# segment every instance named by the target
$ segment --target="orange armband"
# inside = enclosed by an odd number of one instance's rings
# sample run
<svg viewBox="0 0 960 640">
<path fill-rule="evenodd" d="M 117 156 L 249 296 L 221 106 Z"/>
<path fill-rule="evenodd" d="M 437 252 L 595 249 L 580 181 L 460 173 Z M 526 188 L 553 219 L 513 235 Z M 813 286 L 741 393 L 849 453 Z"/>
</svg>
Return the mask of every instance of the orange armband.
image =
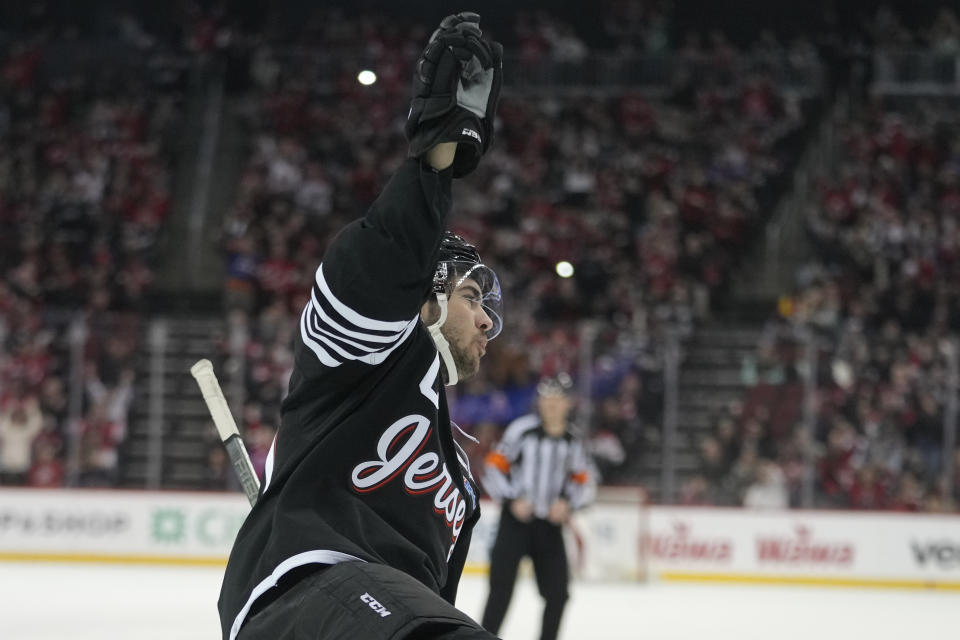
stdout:
<svg viewBox="0 0 960 640">
<path fill-rule="evenodd" d="M 498 452 L 492 451 L 485 457 L 485 463 L 496 468 L 505 474 L 510 472 L 510 463 L 504 455 Z"/>
</svg>

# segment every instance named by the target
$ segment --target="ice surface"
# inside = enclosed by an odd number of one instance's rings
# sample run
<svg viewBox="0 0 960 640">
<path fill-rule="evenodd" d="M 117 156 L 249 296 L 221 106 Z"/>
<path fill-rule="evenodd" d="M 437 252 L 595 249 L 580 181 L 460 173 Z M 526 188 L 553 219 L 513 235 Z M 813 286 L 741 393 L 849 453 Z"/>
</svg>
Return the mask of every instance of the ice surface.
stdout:
<svg viewBox="0 0 960 640">
<path fill-rule="evenodd" d="M 575 583 L 560 635 L 564 640 L 832 640 L 868 638 L 872 640 L 958 639 L 957 625 L 960 596 L 957 592 L 827 589 L 805 587 L 594 583 Z M 216 603 L 222 569 L 212 568 L 105 565 L 0 563 L 0 636 L 6 640 L 214 640 L 219 637 Z M 537 640 L 541 605 L 531 579 L 520 579 L 501 637 L 507 640 Z M 467 575 L 460 586 L 459 607 L 478 618 L 487 592 L 484 578 Z"/>
</svg>

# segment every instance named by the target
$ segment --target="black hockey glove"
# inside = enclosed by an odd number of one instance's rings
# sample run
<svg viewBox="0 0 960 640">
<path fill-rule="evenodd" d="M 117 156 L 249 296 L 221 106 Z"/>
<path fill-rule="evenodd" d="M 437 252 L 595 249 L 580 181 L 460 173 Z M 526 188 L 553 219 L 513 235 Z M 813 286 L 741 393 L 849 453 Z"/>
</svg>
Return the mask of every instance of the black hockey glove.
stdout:
<svg viewBox="0 0 960 640">
<path fill-rule="evenodd" d="M 405 129 L 409 144 L 409 156 L 419 158 L 440 142 L 458 142 L 453 168 L 454 177 L 463 177 L 475 169 L 481 157 L 492 145 L 495 114 L 502 80 L 502 47 L 499 43 L 483 41 L 479 25 L 479 17 L 476 13 L 464 12 L 444 18 L 417 62 L 413 83 L 413 97 Z"/>
</svg>

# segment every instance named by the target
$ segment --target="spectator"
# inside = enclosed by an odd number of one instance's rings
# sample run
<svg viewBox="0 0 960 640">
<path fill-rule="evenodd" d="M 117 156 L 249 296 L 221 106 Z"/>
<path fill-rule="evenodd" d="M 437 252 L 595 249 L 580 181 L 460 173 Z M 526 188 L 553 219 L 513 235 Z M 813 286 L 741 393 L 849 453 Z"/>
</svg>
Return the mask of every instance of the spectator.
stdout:
<svg viewBox="0 0 960 640">
<path fill-rule="evenodd" d="M 221 442 L 217 441 L 208 446 L 207 463 L 201 488 L 206 490 L 217 491 L 241 491 L 241 486 L 224 447 Z"/>
<path fill-rule="evenodd" d="M 886 509 L 889 505 L 889 492 L 882 476 L 874 466 L 867 465 L 858 469 L 855 479 L 849 491 L 850 497 L 850 506 L 855 509 L 876 510 Z"/>
<path fill-rule="evenodd" d="M 742 506 L 753 509 L 785 509 L 790 506 L 788 489 L 785 476 L 780 466 L 770 459 L 760 459 L 757 464 L 755 480 L 745 490 Z"/>
<path fill-rule="evenodd" d="M 704 476 L 698 474 L 688 479 L 681 485 L 678 498 L 678 504 L 689 506 L 709 506 L 717 504 L 714 491 L 710 484 Z"/>
<path fill-rule="evenodd" d="M 30 487 L 53 488 L 65 486 L 65 473 L 64 464 L 60 457 L 60 444 L 58 439 L 39 437 L 35 446 L 35 459 L 29 473 L 28 483 Z"/>
<path fill-rule="evenodd" d="M 263 479 L 266 462 L 276 431 L 275 427 L 264 425 L 254 430 L 248 435 L 250 458 L 258 477 Z"/>
<path fill-rule="evenodd" d="M 33 460 L 33 443 L 43 429 L 44 421 L 37 399 L 32 396 L 10 402 L 0 413 L 0 483 L 7 485 L 20 486 L 27 484 Z"/>
</svg>

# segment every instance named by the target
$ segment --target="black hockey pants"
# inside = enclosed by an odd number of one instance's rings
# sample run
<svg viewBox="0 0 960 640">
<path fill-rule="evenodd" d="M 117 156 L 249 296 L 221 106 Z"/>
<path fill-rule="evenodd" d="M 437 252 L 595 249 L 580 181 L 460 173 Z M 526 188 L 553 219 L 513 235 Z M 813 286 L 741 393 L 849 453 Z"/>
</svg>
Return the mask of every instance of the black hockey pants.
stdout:
<svg viewBox="0 0 960 640">
<path fill-rule="evenodd" d="M 482 629 L 478 624 L 414 578 L 388 566 L 361 562 L 346 562 L 325 567 L 302 578 L 262 609 L 256 610 L 241 629 L 237 640 L 496 640 L 495 636 Z"/>
</svg>

